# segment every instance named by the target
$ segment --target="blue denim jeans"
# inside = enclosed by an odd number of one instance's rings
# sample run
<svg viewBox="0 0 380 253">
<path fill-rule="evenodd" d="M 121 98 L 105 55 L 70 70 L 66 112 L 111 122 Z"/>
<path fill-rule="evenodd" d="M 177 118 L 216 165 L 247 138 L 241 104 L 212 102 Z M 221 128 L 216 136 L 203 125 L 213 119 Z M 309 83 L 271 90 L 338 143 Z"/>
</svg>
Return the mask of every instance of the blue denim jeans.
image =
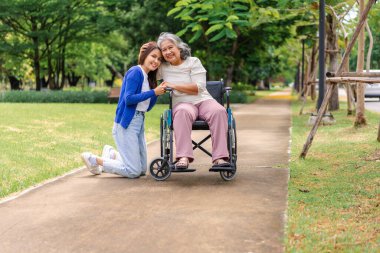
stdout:
<svg viewBox="0 0 380 253">
<path fill-rule="evenodd" d="M 123 128 L 120 124 L 115 123 L 113 127 L 112 133 L 121 159 L 111 160 L 113 159 L 103 159 L 103 170 L 104 172 L 117 174 L 125 177 L 132 178 L 138 177 L 142 174 L 145 174 L 147 169 L 147 153 L 144 129 L 144 113 L 136 111 L 134 116 L 127 129 Z"/>
</svg>

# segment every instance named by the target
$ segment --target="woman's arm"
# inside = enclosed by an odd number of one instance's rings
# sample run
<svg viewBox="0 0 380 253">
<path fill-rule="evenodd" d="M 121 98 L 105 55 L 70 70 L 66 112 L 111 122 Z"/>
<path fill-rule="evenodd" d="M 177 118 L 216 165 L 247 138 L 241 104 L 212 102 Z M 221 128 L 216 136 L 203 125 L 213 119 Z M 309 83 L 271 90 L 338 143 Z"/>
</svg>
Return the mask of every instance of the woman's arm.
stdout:
<svg viewBox="0 0 380 253">
<path fill-rule="evenodd" d="M 198 87 L 196 83 L 177 84 L 165 81 L 161 84 L 161 85 L 165 87 L 168 87 L 184 93 L 191 95 L 197 95 L 198 93 Z"/>
<path fill-rule="evenodd" d="M 133 69 L 130 69 L 124 78 L 122 86 L 125 87 L 125 91 L 122 99 L 124 99 L 127 105 L 138 104 L 138 103 L 150 98 L 161 95 L 165 93 L 164 87 L 160 85 L 155 88 L 155 89 L 143 92 L 138 93 L 138 90 L 141 89 L 143 78 L 142 73 L 140 73 L 141 70 L 137 67 L 133 67 Z"/>
</svg>

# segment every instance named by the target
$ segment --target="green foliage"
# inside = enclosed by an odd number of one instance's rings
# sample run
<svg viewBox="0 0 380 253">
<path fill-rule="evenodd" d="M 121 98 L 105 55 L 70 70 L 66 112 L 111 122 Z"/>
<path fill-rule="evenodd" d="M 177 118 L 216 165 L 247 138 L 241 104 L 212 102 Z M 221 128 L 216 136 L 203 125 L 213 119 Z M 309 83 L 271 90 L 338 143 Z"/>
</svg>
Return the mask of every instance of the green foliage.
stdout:
<svg viewBox="0 0 380 253">
<path fill-rule="evenodd" d="M 236 82 L 238 83 L 232 83 L 232 91 L 233 93 L 237 91 L 246 91 L 250 92 L 254 90 L 254 86 L 251 85 L 246 83 L 240 82 Z"/>
<path fill-rule="evenodd" d="M 34 91 L 7 91 L 0 93 L 0 102 L 13 103 L 107 103 L 108 101 L 107 97 L 108 93 L 107 91 L 44 91 L 40 92 Z"/>
<path fill-rule="evenodd" d="M 231 91 L 230 96 L 230 103 L 248 103 L 248 97 L 245 91 Z M 226 94 L 224 100 L 225 102 L 226 100 Z"/>
<path fill-rule="evenodd" d="M 158 97 L 157 100 L 157 104 L 169 104 L 170 100 L 169 93 L 165 93 L 165 94 Z"/>
<path fill-rule="evenodd" d="M 211 0 L 194 1 L 179 1 L 176 5 L 168 14 L 183 22 L 183 28 L 177 34 L 186 38 L 192 46 L 194 54 L 201 59 L 208 71 L 209 79 L 214 79 L 224 75 L 228 82 L 231 75 L 226 71 L 231 68 L 233 72 L 232 82 L 254 83 L 259 80 L 275 76 L 283 72 L 291 72 L 290 76 L 294 76 L 294 70 L 297 63 L 292 61 L 290 65 L 285 64 L 281 65 L 281 55 L 277 54 L 276 49 L 282 46 L 290 39 L 297 36 L 297 22 L 302 21 L 304 26 L 315 25 L 315 19 L 301 16 L 306 5 L 300 2 L 297 6 L 301 10 L 285 10 L 278 8 L 277 1 L 237 1 L 231 0 L 225 1 Z M 283 6 L 287 6 L 287 2 L 283 1 Z M 312 33 L 315 37 L 315 27 Z M 299 48 L 299 44 L 292 47 Z"/>
<path fill-rule="evenodd" d="M 107 0 L 107 10 L 109 13 L 115 20 L 112 27 L 112 30 L 122 35 L 126 43 L 125 50 L 122 51 L 123 57 L 122 61 L 112 62 L 119 68 L 117 68 L 120 72 L 124 67 L 124 71 L 131 66 L 137 64 L 137 58 L 139 50 L 142 44 L 148 41 L 155 41 L 161 32 L 173 32 L 178 31 L 181 24 L 172 17 L 167 17 L 167 13 L 175 4 L 177 0 L 156 1 L 158 0 L 147 0 L 143 1 L 139 0 L 122 1 L 112 0 Z M 108 41 L 104 41 L 106 45 L 110 42 Z"/>
<path fill-rule="evenodd" d="M 252 2 L 247 0 L 234 1 L 234 0 L 223 1 L 207 0 L 201 1 L 178 1 L 175 8 L 174 8 L 168 12 L 168 17 L 176 14 L 175 18 L 180 19 L 189 25 L 178 32 L 179 36 L 185 34 L 189 31 L 196 32 L 190 40 L 190 44 L 200 37 L 203 32 L 208 37 L 210 37 L 210 42 L 217 41 L 224 38 L 235 40 L 238 36 L 238 33 L 246 27 L 250 26 L 250 20 L 252 12 L 249 11 L 253 6 Z"/>
<path fill-rule="evenodd" d="M 54 79 L 54 76 L 59 75 L 64 69 L 62 65 L 66 56 L 65 49 L 68 44 L 80 41 L 94 39 L 95 29 L 96 27 L 94 21 L 101 15 L 96 5 L 95 1 L 84 1 L 80 0 L 66 1 L 62 1 L 54 0 L 50 1 L 30 0 L 20 0 L 16 1 L 1 1 L 0 6 L 0 34 L 4 35 L 0 45 L 0 62 L 13 55 L 23 60 L 28 59 L 33 65 L 36 84 L 44 76 L 54 81 L 53 89 L 59 88 L 58 79 Z M 13 66 L 4 65 L 5 71 L 8 75 L 17 75 L 13 70 L 18 64 L 12 64 Z M 38 90 L 41 85 L 37 85 Z"/>
</svg>

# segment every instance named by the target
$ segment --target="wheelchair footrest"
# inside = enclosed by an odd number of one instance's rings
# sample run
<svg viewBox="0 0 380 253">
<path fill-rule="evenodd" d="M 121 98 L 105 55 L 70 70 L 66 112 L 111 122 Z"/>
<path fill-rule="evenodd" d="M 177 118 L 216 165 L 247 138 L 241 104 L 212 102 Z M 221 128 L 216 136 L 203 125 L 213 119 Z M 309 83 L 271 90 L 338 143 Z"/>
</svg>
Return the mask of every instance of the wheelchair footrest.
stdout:
<svg viewBox="0 0 380 253">
<path fill-rule="evenodd" d="M 215 172 L 226 171 L 234 171 L 236 170 L 232 167 L 218 167 L 214 166 L 208 170 L 211 172 Z"/>
<path fill-rule="evenodd" d="M 174 168 L 170 171 L 173 173 L 178 173 L 193 172 L 197 170 L 195 169 L 188 169 L 190 168 L 186 169 L 176 169 Z"/>
</svg>

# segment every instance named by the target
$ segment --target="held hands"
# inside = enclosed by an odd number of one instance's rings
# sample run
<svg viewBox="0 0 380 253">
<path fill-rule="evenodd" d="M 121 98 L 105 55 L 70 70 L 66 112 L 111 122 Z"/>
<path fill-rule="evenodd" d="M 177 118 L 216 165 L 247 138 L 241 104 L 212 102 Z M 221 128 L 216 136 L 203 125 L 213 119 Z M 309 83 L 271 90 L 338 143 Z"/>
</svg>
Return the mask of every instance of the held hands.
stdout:
<svg viewBox="0 0 380 253">
<path fill-rule="evenodd" d="M 162 95 L 166 92 L 165 89 L 166 86 L 162 84 L 158 86 L 154 89 L 154 91 L 156 96 Z"/>
<path fill-rule="evenodd" d="M 164 81 L 160 84 L 168 88 L 170 88 L 174 89 L 174 84 L 170 83 L 166 81 Z"/>
</svg>

